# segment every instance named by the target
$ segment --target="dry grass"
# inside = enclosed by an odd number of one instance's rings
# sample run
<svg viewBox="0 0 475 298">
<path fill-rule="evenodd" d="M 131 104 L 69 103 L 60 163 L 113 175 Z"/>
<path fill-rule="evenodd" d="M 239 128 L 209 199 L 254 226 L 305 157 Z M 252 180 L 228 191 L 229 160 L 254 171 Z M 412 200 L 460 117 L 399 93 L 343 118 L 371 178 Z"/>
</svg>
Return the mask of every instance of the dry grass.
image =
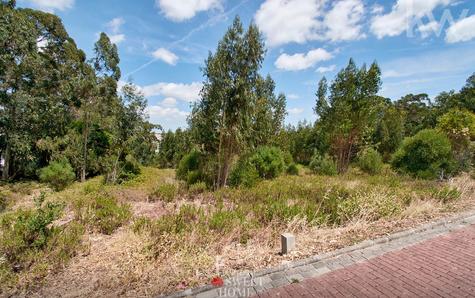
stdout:
<svg viewBox="0 0 475 298">
<path fill-rule="evenodd" d="M 79 254 L 58 274 L 49 274 L 40 290 L 35 290 L 37 296 L 68 297 L 91 296 L 151 296 L 175 291 L 208 283 L 216 274 L 216 264 L 220 265 L 219 276 L 229 276 L 244 270 L 255 270 L 276 265 L 343 247 L 360 241 L 405 229 L 464 210 L 475 209 L 475 181 L 466 175 L 442 183 L 392 176 L 371 177 L 352 172 L 342 177 L 326 177 L 307 175 L 296 177 L 283 177 L 273 181 L 267 181 L 250 190 L 225 189 L 217 192 L 192 195 L 181 192 L 173 202 L 149 202 L 147 196 L 163 183 L 174 183 L 174 173 L 169 170 L 146 169 L 145 173 L 123 186 L 102 186 L 99 178 L 81 184 L 77 183 L 60 193 L 52 195 L 50 199 L 67 202 L 82 195 L 100 190 L 105 191 L 130 204 L 135 217 L 149 218 L 152 223 L 165 216 L 175 219 L 183 209 L 192 206 L 194 210 L 201 210 L 203 215 L 184 220 L 185 226 L 183 232 L 160 232 L 150 233 L 146 227 L 142 233 L 133 233 L 133 223 L 119 229 L 113 235 L 85 234 L 88 252 Z M 284 200 L 285 204 L 277 207 L 291 210 L 292 206 L 307 203 L 320 204 L 330 188 L 342 188 L 350 194 L 345 200 L 352 204 L 339 204 L 341 222 L 308 222 L 304 212 L 290 218 L 276 216 L 271 221 L 259 221 L 256 212 L 266 211 L 267 197 Z M 210 218 L 220 210 L 232 212 L 242 211 L 244 218 L 221 230 L 212 230 L 209 224 Z M 284 231 L 293 232 L 297 238 L 297 248 L 290 255 L 279 256 L 279 234 Z M 452 189 L 457 189 L 458 199 L 453 194 Z M 245 241 L 241 241 L 247 232 Z M 32 294 L 26 291 L 23 295 Z"/>
</svg>

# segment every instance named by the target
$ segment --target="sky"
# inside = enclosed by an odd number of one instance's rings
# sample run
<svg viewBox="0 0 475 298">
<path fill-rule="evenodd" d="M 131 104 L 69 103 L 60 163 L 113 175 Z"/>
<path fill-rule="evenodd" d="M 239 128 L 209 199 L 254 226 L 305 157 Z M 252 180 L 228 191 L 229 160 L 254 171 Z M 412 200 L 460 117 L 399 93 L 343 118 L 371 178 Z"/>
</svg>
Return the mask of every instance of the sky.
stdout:
<svg viewBox="0 0 475 298">
<path fill-rule="evenodd" d="M 144 0 L 136 1 L 114 0 L 17 0 L 17 6 L 35 8 L 60 15 L 69 34 L 91 58 L 94 43 L 101 32 L 105 32 L 118 47 L 121 60 L 122 82 L 131 81 L 138 86 L 147 98 L 150 121 L 167 129 L 185 128 L 191 104 L 198 100 L 203 78 L 201 69 L 209 51 L 214 52 L 219 41 L 237 14 L 246 26 L 254 21 L 263 35 L 267 50 L 262 75 L 270 74 L 276 83 L 276 92 L 287 96 L 287 123 L 294 124 L 304 120 L 313 121 L 317 118 L 313 112 L 317 83 L 324 75 L 330 82 L 352 57 L 358 65 L 377 61 L 382 70 L 382 84 L 380 95 L 396 100 L 409 93 L 427 93 L 432 99 L 442 91 L 459 90 L 471 74 L 475 72 L 475 1 L 471 0 L 224 0 Z"/>
</svg>

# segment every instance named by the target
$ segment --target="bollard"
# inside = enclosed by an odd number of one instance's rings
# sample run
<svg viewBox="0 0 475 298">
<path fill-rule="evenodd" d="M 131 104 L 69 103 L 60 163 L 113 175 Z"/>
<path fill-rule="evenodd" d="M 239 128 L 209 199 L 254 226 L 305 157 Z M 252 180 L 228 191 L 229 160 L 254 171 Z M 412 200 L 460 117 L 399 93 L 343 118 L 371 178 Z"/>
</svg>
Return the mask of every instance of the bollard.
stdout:
<svg viewBox="0 0 475 298">
<path fill-rule="evenodd" d="M 281 252 L 282 254 L 286 254 L 293 250 L 295 247 L 295 236 L 289 233 L 285 233 L 281 235 Z"/>
</svg>

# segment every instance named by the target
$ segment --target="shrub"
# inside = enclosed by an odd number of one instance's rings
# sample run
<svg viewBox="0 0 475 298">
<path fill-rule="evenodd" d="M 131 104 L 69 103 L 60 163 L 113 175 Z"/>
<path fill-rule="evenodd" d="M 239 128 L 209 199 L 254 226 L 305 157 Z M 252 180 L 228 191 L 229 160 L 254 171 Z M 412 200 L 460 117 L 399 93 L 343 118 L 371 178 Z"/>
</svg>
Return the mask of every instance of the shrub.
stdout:
<svg viewBox="0 0 475 298">
<path fill-rule="evenodd" d="M 260 179 L 259 174 L 254 166 L 247 157 L 242 157 L 234 166 L 232 170 L 228 181 L 230 186 L 237 186 L 242 185 L 246 187 L 251 187 L 255 185 Z"/>
<path fill-rule="evenodd" d="M 177 168 L 176 173 L 177 178 L 184 181 L 189 185 L 196 183 L 203 179 L 202 169 L 201 171 L 203 157 L 201 153 L 196 150 L 192 150 L 192 151 L 183 157 L 180 161 Z"/>
<path fill-rule="evenodd" d="M 130 206 L 127 204 L 119 204 L 116 199 L 104 194 L 96 194 L 95 196 L 88 198 L 75 201 L 74 208 L 77 219 L 84 224 L 104 234 L 111 234 L 119 227 L 129 220 L 131 216 Z"/>
<path fill-rule="evenodd" d="M 320 154 L 316 153 L 312 158 L 312 160 L 309 165 L 310 169 L 316 174 L 332 176 L 337 175 L 337 168 L 336 164 L 333 160 L 332 158 L 327 155 L 326 154 L 323 158 Z"/>
<path fill-rule="evenodd" d="M 23 266 L 22 264 L 32 251 L 37 250 L 41 250 L 46 247 L 48 240 L 57 232 L 57 228 L 50 224 L 59 217 L 63 206 L 59 204 L 48 203 L 43 207 L 40 200 L 36 209 L 24 210 L 21 209 L 14 212 L 5 214 L 0 221 L 0 225 L 2 232 L 0 235 L 0 255 L 5 256 L 8 262 L 14 266 Z"/>
<path fill-rule="evenodd" d="M 41 182 L 50 184 L 54 189 L 58 191 L 63 189 L 70 184 L 75 180 L 75 175 L 73 169 L 69 163 L 65 161 L 52 161 L 48 166 L 43 168 L 39 170 L 39 178 Z"/>
<path fill-rule="evenodd" d="M 295 163 L 291 163 L 287 168 L 286 172 L 288 173 L 286 174 L 297 176 L 295 175 L 299 175 L 299 171 L 298 167 Z"/>
<path fill-rule="evenodd" d="M 271 179 L 276 177 L 283 173 L 285 166 L 284 154 L 279 148 L 275 147 L 259 147 L 256 151 L 250 158 L 250 162 L 256 169 L 258 173 L 260 178 L 267 179 Z"/>
<path fill-rule="evenodd" d="M 362 171 L 371 175 L 375 175 L 381 173 L 384 164 L 383 163 L 380 153 L 372 148 L 369 148 L 360 153 L 360 155 L 358 159 L 358 166 Z"/>
<path fill-rule="evenodd" d="M 2 212 L 7 208 L 9 199 L 7 193 L 2 191 L 0 191 L 0 212 Z"/>
<path fill-rule="evenodd" d="M 455 157 L 458 163 L 458 166 L 463 170 L 468 170 L 472 163 L 472 159 L 474 156 L 473 148 L 471 148 L 471 141 L 475 140 L 475 114 L 466 110 L 452 109 L 438 119 L 437 129 L 438 129 L 446 134 L 451 142 Z"/>
<path fill-rule="evenodd" d="M 392 166 L 402 172 L 408 173 L 420 178 L 431 179 L 439 177 L 443 177 L 453 172 L 455 163 L 452 154 L 450 141 L 445 134 L 431 129 L 427 129 L 421 131 L 412 137 L 406 138 L 401 146 L 393 156 Z"/>
<path fill-rule="evenodd" d="M 140 164 L 132 155 L 127 155 L 124 162 L 123 163 L 122 171 L 120 172 L 119 179 L 119 183 L 132 179 L 141 173 L 141 169 Z"/>
<path fill-rule="evenodd" d="M 150 198 L 153 200 L 156 198 L 166 202 L 172 202 L 176 196 L 178 192 L 177 186 L 175 184 L 167 183 L 166 184 L 162 184 L 158 186 L 156 190 L 151 194 Z"/>
<path fill-rule="evenodd" d="M 188 191 L 189 193 L 194 195 L 199 194 L 204 192 L 208 189 L 206 183 L 202 182 L 198 182 L 193 184 L 188 187 Z"/>
<path fill-rule="evenodd" d="M 247 187 L 251 187 L 260 179 L 271 179 L 281 175 L 284 171 L 286 166 L 285 159 L 285 155 L 279 148 L 273 147 L 260 147 L 253 153 L 247 155 L 243 155 L 234 166 L 230 174 L 229 183 L 232 186 L 242 185 Z"/>
</svg>

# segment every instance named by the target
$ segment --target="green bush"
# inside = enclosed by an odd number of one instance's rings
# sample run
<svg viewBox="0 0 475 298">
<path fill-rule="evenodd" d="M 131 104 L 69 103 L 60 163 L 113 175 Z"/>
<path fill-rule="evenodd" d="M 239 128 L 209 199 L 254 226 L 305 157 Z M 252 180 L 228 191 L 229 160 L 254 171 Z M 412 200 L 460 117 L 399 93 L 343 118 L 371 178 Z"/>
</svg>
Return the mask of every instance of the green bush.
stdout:
<svg viewBox="0 0 475 298">
<path fill-rule="evenodd" d="M 392 164 L 393 168 L 405 173 L 408 173 L 420 178 L 427 179 L 433 179 L 439 177 L 444 177 L 452 173 L 455 167 L 455 162 L 453 158 L 451 143 L 445 134 L 435 130 L 427 129 L 421 131 L 412 137 L 406 138 L 401 146 L 396 152 L 393 157 Z"/>
<path fill-rule="evenodd" d="M 9 199 L 7 193 L 3 191 L 0 191 L 0 212 L 2 212 L 7 208 Z"/>
<path fill-rule="evenodd" d="M 295 163 L 291 163 L 287 168 L 286 173 L 290 175 L 295 175 L 293 176 L 299 175 L 299 171 L 298 167 Z"/>
<path fill-rule="evenodd" d="M 176 177 L 179 179 L 185 181 L 189 185 L 199 182 L 203 180 L 202 167 L 202 161 L 203 157 L 201 153 L 196 150 L 192 150 L 192 151 L 183 157 L 179 163 L 176 172 Z"/>
<path fill-rule="evenodd" d="M 167 184 L 162 184 L 158 186 L 156 190 L 152 193 L 150 197 L 152 201 L 156 198 L 166 202 L 172 202 L 175 198 L 178 193 L 178 189 L 176 185 L 169 183 L 165 183 Z"/>
<path fill-rule="evenodd" d="M 371 175 L 375 175 L 381 173 L 384 163 L 383 165 L 382 157 L 379 152 L 373 149 L 372 147 L 361 152 L 359 157 L 358 158 L 358 166 L 362 171 Z"/>
<path fill-rule="evenodd" d="M 285 155 L 279 148 L 273 147 L 260 147 L 253 153 L 241 156 L 237 163 L 233 167 L 230 174 L 229 183 L 232 186 L 242 185 L 248 187 L 255 185 L 255 183 L 261 179 L 272 179 L 282 174 L 286 168 Z"/>
<path fill-rule="evenodd" d="M 13 267 L 23 268 L 29 265 L 28 263 L 34 261 L 32 256 L 36 251 L 40 251 L 46 248 L 49 240 L 59 232 L 59 228 L 51 225 L 54 220 L 58 219 L 61 213 L 63 206 L 59 204 L 49 203 L 43 206 L 42 198 L 38 203 L 36 209 L 23 210 L 21 209 L 14 212 L 4 214 L 0 219 L 0 251 L 0 255 L 4 256 L 9 264 Z"/>
<path fill-rule="evenodd" d="M 75 180 L 75 174 L 69 162 L 63 161 L 52 161 L 48 166 L 43 168 L 39 170 L 39 178 L 41 182 L 50 184 L 54 189 L 58 191 L 63 189 L 70 184 Z"/>
<path fill-rule="evenodd" d="M 256 151 L 250 158 L 250 162 L 256 169 L 258 173 L 260 178 L 267 179 L 271 179 L 276 177 L 283 173 L 285 168 L 285 164 L 284 153 L 279 148 L 275 147 L 259 147 Z"/>
<path fill-rule="evenodd" d="M 123 166 L 119 176 L 119 183 L 132 179 L 141 173 L 141 167 L 139 162 L 131 155 L 127 155 L 124 162 L 123 161 Z"/>
<path fill-rule="evenodd" d="M 204 193 L 208 188 L 206 184 L 207 183 L 202 182 L 198 182 L 193 184 L 188 187 L 188 191 L 189 193 L 194 195 Z"/>
<path fill-rule="evenodd" d="M 337 172 L 338 173 L 336 164 L 333 160 L 332 158 L 327 155 L 326 154 L 323 158 L 320 154 L 316 153 L 312 158 L 312 159 L 309 165 L 310 169 L 316 174 L 332 176 L 337 175 Z"/>
<path fill-rule="evenodd" d="M 116 199 L 105 194 L 96 194 L 95 196 L 88 198 L 83 198 L 74 202 L 74 208 L 77 219 L 84 224 L 104 234 L 110 235 L 119 227 L 129 220 L 131 216 L 130 206 L 127 204 L 119 204 Z"/>
<path fill-rule="evenodd" d="M 247 187 L 251 187 L 255 185 L 260 179 L 259 174 L 257 170 L 247 157 L 242 157 L 234 166 L 232 170 L 228 181 L 229 185 L 235 187 L 241 185 Z"/>
</svg>

